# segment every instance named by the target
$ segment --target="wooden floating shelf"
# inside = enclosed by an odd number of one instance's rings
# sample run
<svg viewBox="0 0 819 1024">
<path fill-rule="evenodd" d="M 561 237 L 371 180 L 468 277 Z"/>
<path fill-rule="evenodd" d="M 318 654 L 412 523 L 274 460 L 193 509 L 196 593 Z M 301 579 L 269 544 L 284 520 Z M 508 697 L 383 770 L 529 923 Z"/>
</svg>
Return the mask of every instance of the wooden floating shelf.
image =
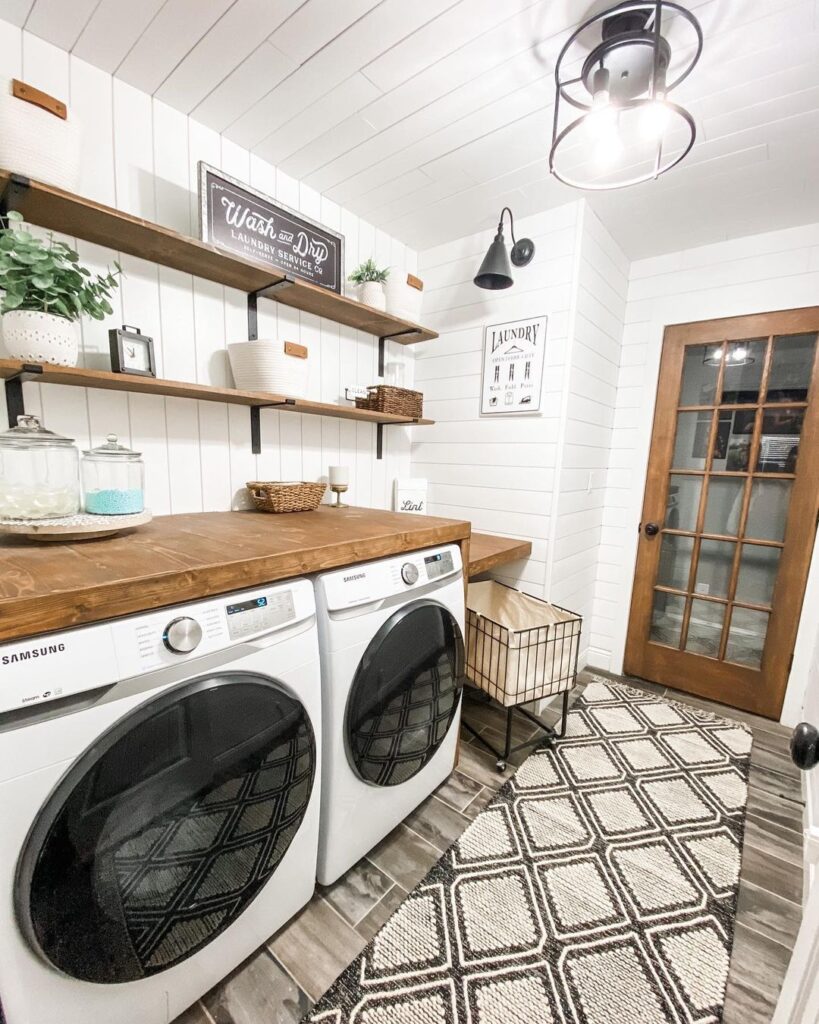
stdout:
<svg viewBox="0 0 819 1024">
<path fill-rule="evenodd" d="M 0 193 L 4 209 L 18 211 L 28 222 L 249 293 L 253 293 L 291 307 L 400 344 L 413 344 L 437 338 L 437 333 L 421 326 L 364 305 L 354 300 L 289 276 L 156 224 L 5 170 L 0 170 Z"/>
<path fill-rule="evenodd" d="M 268 393 L 252 392 L 97 370 L 27 362 L 0 358 L 0 380 L 22 379 L 44 383 L 174 397 L 247 406 L 255 409 L 272 408 L 282 411 L 354 420 L 380 425 L 430 425 L 435 421 L 424 419 L 413 419 L 396 415 Z"/>
</svg>

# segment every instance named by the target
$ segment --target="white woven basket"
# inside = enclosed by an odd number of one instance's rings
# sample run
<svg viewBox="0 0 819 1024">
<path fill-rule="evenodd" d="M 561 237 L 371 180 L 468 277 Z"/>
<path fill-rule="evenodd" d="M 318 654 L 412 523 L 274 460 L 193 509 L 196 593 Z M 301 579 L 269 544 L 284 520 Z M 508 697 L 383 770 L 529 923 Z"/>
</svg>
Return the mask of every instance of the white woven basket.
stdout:
<svg viewBox="0 0 819 1024">
<path fill-rule="evenodd" d="M 71 192 L 76 192 L 79 186 L 81 147 L 81 128 L 77 119 L 71 114 L 64 120 L 41 108 L 12 95 L 12 83 L 10 79 L 0 79 L 0 167 Z"/>
</svg>

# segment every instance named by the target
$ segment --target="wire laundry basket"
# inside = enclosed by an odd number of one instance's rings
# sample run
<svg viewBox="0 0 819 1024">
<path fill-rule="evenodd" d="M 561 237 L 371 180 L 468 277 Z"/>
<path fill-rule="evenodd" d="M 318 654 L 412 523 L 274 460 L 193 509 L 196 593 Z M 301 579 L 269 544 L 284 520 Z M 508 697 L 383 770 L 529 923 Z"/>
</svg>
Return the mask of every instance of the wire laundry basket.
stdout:
<svg viewBox="0 0 819 1024">
<path fill-rule="evenodd" d="M 573 612 L 494 581 L 470 585 L 467 606 L 467 673 L 477 685 L 505 707 L 534 701 L 571 689 L 576 679 L 582 624 L 582 617 Z"/>
</svg>

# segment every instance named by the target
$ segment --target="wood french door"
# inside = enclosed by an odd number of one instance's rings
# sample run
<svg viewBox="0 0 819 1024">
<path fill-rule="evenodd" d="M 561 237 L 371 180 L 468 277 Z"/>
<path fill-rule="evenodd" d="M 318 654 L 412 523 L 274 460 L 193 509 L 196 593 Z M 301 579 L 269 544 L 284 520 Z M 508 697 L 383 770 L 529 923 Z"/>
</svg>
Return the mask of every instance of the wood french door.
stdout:
<svg viewBox="0 0 819 1024">
<path fill-rule="evenodd" d="M 625 659 L 626 672 L 775 719 L 780 716 L 804 593 L 817 522 L 819 482 L 819 306 L 782 312 L 670 326 L 665 332 Z"/>
</svg>

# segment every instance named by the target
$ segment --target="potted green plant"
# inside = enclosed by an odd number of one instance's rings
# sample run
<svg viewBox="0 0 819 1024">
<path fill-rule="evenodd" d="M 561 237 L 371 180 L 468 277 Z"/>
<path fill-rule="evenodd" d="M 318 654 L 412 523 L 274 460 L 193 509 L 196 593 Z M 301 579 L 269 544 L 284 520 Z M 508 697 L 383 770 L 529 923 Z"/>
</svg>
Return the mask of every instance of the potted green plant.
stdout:
<svg viewBox="0 0 819 1024">
<path fill-rule="evenodd" d="M 79 255 L 66 244 L 55 240 L 51 233 L 43 240 L 26 231 L 19 213 L 13 211 L 8 213 L 8 226 L 0 231 L 0 287 L 4 292 L 0 309 L 3 339 L 7 353 L 12 358 L 70 366 L 76 365 L 79 352 L 77 323 L 84 314 L 100 321 L 114 312 L 109 300 L 118 283 L 111 270 L 95 277 L 87 268 L 80 265 Z M 123 273 L 115 261 L 116 275 Z"/>
<path fill-rule="evenodd" d="M 386 310 L 386 298 L 384 285 L 389 275 L 389 269 L 379 269 L 374 260 L 371 258 L 361 264 L 349 275 L 349 280 L 356 285 L 356 296 L 359 302 L 379 310 Z"/>
</svg>

